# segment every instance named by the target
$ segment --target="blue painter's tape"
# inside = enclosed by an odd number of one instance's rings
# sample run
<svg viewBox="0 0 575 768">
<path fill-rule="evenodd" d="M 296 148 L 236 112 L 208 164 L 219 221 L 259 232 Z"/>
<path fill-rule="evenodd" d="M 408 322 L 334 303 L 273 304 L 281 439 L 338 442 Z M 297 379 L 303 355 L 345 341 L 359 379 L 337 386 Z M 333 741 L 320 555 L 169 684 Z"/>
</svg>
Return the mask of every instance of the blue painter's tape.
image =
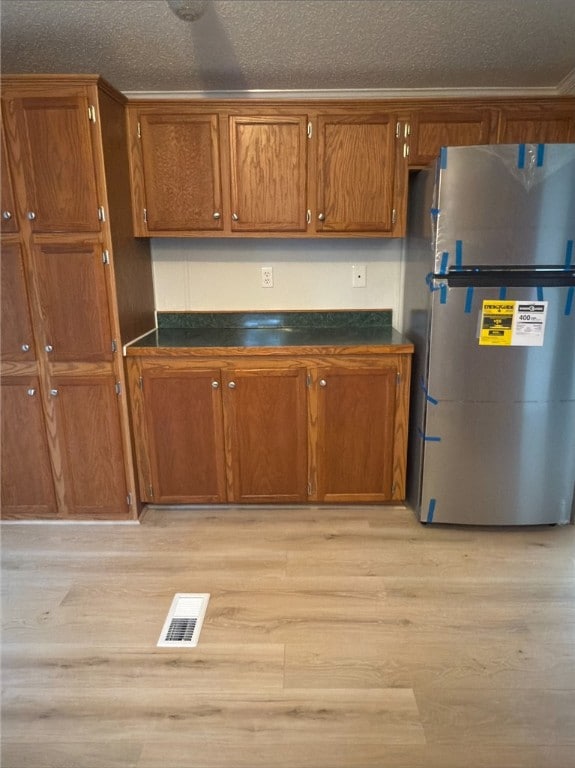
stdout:
<svg viewBox="0 0 575 768">
<path fill-rule="evenodd" d="M 571 315 L 573 307 L 575 291 L 575 287 L 570 287 L 568 288 L 564 314 L 567 316 Z"/>
<path fill-rule="evenodd" d="M 526 149 L 525 144 L 518 144 L 518 153 L 517 166 L 521 169 L 525 168 L 525 163 Z"/>
<path fill-rule="evenodd" d="M 432 404 L 436 406 L 439 402 L 439 401 L 430 395 L 426 386 L 425 383 L 423 376 L 421 376 L 420 379 L 420 386 L 426 396 L 426 400 Z"/>
<path fill-rule="evenodd" d="M 447 287 L 445 284 L 441 284 L 440 287 L 440 303 L 442 304 L 446 304 L 447 302 Z"/>
<path fill-rule="evenodd" d="M 441 437 L 435 436 L 428 436 L 425 434 L 423 432 L 419 427 L 418 430 L 418 435 L 423 441 L 428 442 L 441 442 Z"/>
<path fill-rule="evenodd" d="M 442 252 L 441 260 L 440 265 L 439 274 L 444 275 L 448 274 L 447 273 L 449 254 L 448 252 Z"/>
<path fill-rule="evenodd" d="M 436 500 L 437 499 L 433 498 L 429 500 L 429 505 L 427 514 L 427 518 L 426 522 L 428 523 L 432 523 L 433 521 L 436 505 Z"/>
<path fill-rule="evenodd" d="M 542 286 L 537 286 L 537 300 L 540 301 L 544 301 L 543 288 Z"/>
<path fill-rule="evenodd" d="M 426 283 L 431 293 L 440 290 L 440 286 L 435 286 L 434 281 L 433 273 L 430 272 L 426 277 Z"/>
<path fill-rule="evenodd" d="M 463 261 L 463 255 L 462 240 L 456 240 L 455 247 L 455 265 L 458 270 L 462 269 Z"/>
<path fill-rule="evenodd" d="M 440 169 L 445 170 L 447 167 L 447 148 L 445 147 L 441 147 L 440 150 Z"/>
<path fill-rule="evenodd" d="M 466 294 L 464 312 L 468 314 L 472 312 L 473 298 L 474 290 L 472 286 L 469 286 L 467 289 Z"/>
<path fill-rule="evenodd" d="M 507 287 L 501 287 L 499 291 L 499 300 L 505 300 L 507 296 Z"/>
<path fill-rule="evenodd" d="M 573 253 L 574 247 L 574 240 L 568 240 L 567 243 L 565 261 L 565 267 L 566 269 L 572 266 Z"/>
<path fill-rule="evenodd" d="M 544 158 L 545 146 L 544 144 L 538 144 L 537 149 L 536 163 L 537 167 L 542 167 L 544 162 Z"/>
</svg>

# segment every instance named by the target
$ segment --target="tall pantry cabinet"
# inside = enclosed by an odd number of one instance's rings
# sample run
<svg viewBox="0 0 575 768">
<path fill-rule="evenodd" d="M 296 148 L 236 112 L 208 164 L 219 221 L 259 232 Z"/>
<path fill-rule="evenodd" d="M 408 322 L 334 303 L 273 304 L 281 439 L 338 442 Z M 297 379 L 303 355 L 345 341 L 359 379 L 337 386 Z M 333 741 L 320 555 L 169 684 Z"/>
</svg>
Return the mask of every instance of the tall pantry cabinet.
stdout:
<svg viewBox="0 0 575 768">
<path fill-rule="evenodd" d="M 2 516 L 107 519 L 130 519 L 138 516 L 121 345 L 154 327 L 152 278 L 148 243 L 132 238 L 129 182 L 123 97 L 97 76 L 9 76 L 2 78 L 2 245 L 1 272 Z"/>
</svg>

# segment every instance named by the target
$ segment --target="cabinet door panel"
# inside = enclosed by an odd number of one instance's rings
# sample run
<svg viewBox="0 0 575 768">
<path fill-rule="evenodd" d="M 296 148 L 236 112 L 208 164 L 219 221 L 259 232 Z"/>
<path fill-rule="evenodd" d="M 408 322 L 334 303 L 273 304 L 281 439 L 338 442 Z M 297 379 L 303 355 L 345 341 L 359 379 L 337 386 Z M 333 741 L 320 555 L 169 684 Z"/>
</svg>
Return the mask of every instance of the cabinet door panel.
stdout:
<svg viewBox="0 0 575 768">
<path fill-rule="evenodd" d="M 231 116 L 230 121 L 230 133 L 232 212 L 237 216 L 237 220 L 232 219 L 232 231 L 306 231 L 307 116 L 251 117 Z"/>
<path fill-rule="evenodd" d="M 56 503 L 38 381 L 37 377 L 3 377 L 1 383 L 1 443 L 2 465 L 1 502 L 3 517 L 53 517 L 57 514 Z"/>
<path fill-rule="evenodd" d="M 52 385 L 57 393 L 53 398 L 56 415 L 56 426 L 62 474 L 56 479 L 63 486 L 63 513 L 68 516 L 92 518 L 124 518 L 128 517 L 127 494 L 119 405 L 113 376 L 80 376 L 57 376 L 52 378 Z"/>
<path fill-rule="evenodd" d="M 12 181 L 8 164 L 4 133 L 1 123 L 0 125 L 0 145 L 1 149 L 0 166 L 0 192 L 1 196 L 0 209 L 0 213 L 1 219 L 0 224 L 2 233 L 13 233 L 18 231 L 18 230 Z"/>
<path fill-rule="evenodd" d="M 561 143 L 575 141 L 575 108 L 562 108 L 542 106 L 538 108 L 509 108 L 501 110 L 498 134 L 498 143 Z"/>
<path fill-rule="evenodd" d="M 231 469 L 230 500 L 247 503 L 256 503 L 272 501 L 290 503 L 301 502 L 307 500 L 307 413 L 306 368 L 238 369 L 224 373 L 223 386 L 227 434 L 231 456 Z"/>
<path fill-rule="evenodd" d="M 217 115 L 201 114 L 144 114 L 139 115 L 147 218 L 147 228 L 148 232 L 194 230 L 222 230 L 223 224 L 218 119 Z"/>
<path fill-rule="evenodd" d="M 226 498 L 225 493 L 222 405 L 219 387 L 220 375 L 218 370 L 159 370 L 148 369 L 143 365 L 143 394 L 149 456 L 152 475 L 153 501 L 164 503 L 224 502 Z"/>
<path fill-rule="evenodd" d="M 377 369 L 343 368 L 331 367 L 318 370 L 318 420 L 317 491 L 319 499 L 325 501 L 384 501 L 392 498 L 394 435 L 397 371 L 391 367 Z"/>
<path fill-rule="evenodd" d="M 90 130 L 87 99 L 81 95 L 61 97 L 30 97 L 8 100 L 7 119 L 15 119 L 26 188 L 26 209 L 35 215 L 30 225 L 35 233 L 65 232 L 97 232 L 101 229 L 98 214 L 99 205 L 95 177 L 95 165 Z"/>
<path fill-rule="evenodd" d="M 103 264 L 101 249 L 98 243 L 85 242 L 69 244 L 39 244 L 34 247 L 33 255 L 46 343 L 54 348 L 49 357 L 52 362 L 93 361 L 112 361 L 112 337 L 108 307 L 105 271 L 107 267 Z"/>
<path fill-rule="evenodd" d="M 412 116 L 409 161 L 410 165 L 425 165 L 431 162 L 437 157 L 442 146 L 463 146 L 488 144 L 490 140 L 491 114 L 489 109 L 461 109 L 437 110 L 420 111 Z"/>
<path fill-rule="evenodd" d="M 326 115 L 318 117 L 318 173 L 317 230 L 328 232 L 361 232 L 392 231 L 395 155 L 395 122 L 387 115 L 333 116 Z"/>
<path fill-rule="evenodd" d="M 32 361 L 34 357 L 34 346 L 29 308 L 28 296 L 21 249 L 18 244 L 4 244 L 1 249 L 0 264 L 1 275 L 0 286 L 0 352 L 2 360 L 19 361 Z"/>
</svg>

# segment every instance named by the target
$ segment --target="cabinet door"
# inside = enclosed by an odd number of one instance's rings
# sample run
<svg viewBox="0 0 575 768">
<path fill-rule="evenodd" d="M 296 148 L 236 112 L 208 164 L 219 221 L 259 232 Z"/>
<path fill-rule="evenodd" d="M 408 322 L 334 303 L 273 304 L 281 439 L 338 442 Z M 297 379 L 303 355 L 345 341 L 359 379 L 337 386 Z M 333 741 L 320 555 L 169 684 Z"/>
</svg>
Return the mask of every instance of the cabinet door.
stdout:
<svg viewBox="0 0 575 768">
<path fill-rule="evenodd" d="M 418 111 L 412 115 L 407 131 L 409 135 L 405 137 L 409 145 L 409 166 L 424 166 L 431 162 L 438 157 L 441 146 L 464 146 L 489 144 L 492 116 L 491 110 L 487 109 L 469 107 L 467 108 L 431 109 Z"/>
<path fill-rule="evenodd" d="M 307 121 L 307 115 L 280 116 L 233 116 L 229 117 L 231 167 L 232 231 L 277 232 L 304 232 L 307 226 L 306 217 Z"/>
<path fill-rule="evenodd" d="M 141 410 L 145 423 L 145 432 L 140 430 L 139 439 L 145 439 L 151 477 L 146 478 L 146 467 L 140 467 L 143 500 L 165 503 L 193 503 L 222 502 L 226 501 L 222 406 L 220 387 L 220 373 L 218 369 L 186 369 L 176 364 L 148 364 L 144 362 L 141 369 L 143 406 Z"/>
<path fill-rule="evenodd" d="M 395 120 L 389 115 L 376 114 L 364 115 L 323 115 L 318 118 L 317 232 L 372 232 L 391 233 L 394 221 L 395 151 Z"/>
<path fill-rule="evenodd" d="M 0 123 L 0 143 L 1 151 L 0 164 L 0 192 L 1 196 L 0 209 L 1 220 L 0 224 L 2 233 L 13 233 L 18 231 L 18 230 L 12 181 L 9 169 L 3 128 Z"/>
<path fill-rule="evenodd" d="M 60 464 L 56 476 L 61 485 L 62 500 L 61 511 L 64 516 L 92 518 L 128 518 L 127 494 L 118 397 L 113 376 L 106 374 L 99 376 L 88 375 L 54 376 L 51 380 L 51 401 L 54 406 L 58 450 L 54 462 Z"/>
<path fill-rule="evenodd" d="M 37 377 L 2 377 L 0 389 L 1 399 L 1 448 L 2 460 L 1 503 L 3 517 L 54 517 L 57 513 L 47 440 Z"/>
<path fill-rule="evenodd" d="M 145 218 L 145 233 L 175 233 L 185 231 L 218 231 L 223 227 L 218 116 L 209 114 L 166 114 L 162 112 L 150 113 L 146 112 L 138 115 L 142 160 Z"/>
<path fill-rule="evenodd" d="M 2 360 L 19 361 L 32 361 L 35 356 L 27 288 L 20 244 L 3 244 L 1 251 L 0 262 L 1 279 L 0 284 L 0 354 Z"/>
<path fill-rule="evenodd" d="M 101 246 L 96 242 L 46 243 L 36 244 L 33 250 L 33 266 L 36 277 L 46 345 L 52 347 L 48 358 L 53 362 L 69 362 L 78 361 L 91 362 L 112 360 L 112 338 L 108 306 L 105 270 L 109 268 L 103 263 Z"/>
<path fill-rule="evenodd" d="M 538 107 L 511 107 L 502 109 L 500 113 L 497 143 L 562 143 L 575 141 L 575 106 L 565 107 L 560 107 L 553 105 L 542 105 Z"/>
<path fill-rule="evenodd" d="M 236 369 L 223 373 L 223 385 L 228 461 L 228 493 L 230 501 L 249 503 L 275 502 L 294 503 L 307 500 L 307 413 L 306 368 L 302 367 L 263 369 Z"/>
<path fill-rule="evenodd" d="M 317 398 L 317 500 L 333 502 L 372 502 L 390 500 L 392 496 L 397 375 L 396 367 L 375 368 L 347 367 L 327 367 L 318 369 L 315 390 Z"/>
<path fill-rule="evenodd" d="M 34 233 L 67 232 L 98 232 L 100 228 L 94 158 L 87 99 L 83 94 L 62 96 L 34 96 L 19 98 L 8 98 L 6 102 L 5 119 L 9 142 L 13 144 L 13 155 L 20 158 L 25 180 L 26 210 Z"/>
</svg>

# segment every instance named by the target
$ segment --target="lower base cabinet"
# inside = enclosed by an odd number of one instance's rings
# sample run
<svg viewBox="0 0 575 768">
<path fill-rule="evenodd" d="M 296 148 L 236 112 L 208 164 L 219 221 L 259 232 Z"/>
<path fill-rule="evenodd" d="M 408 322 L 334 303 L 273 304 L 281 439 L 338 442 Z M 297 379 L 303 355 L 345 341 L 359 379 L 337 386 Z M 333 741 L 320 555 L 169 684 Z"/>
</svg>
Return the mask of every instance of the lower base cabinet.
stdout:
<svg viewBox="0 0 575 768">
<path fill-rule="evenodd" d="M 406 354 L 330 357 L 301 357 L 205 359 L 148 355 L 128 357 L 127 362 L 141 501 L 168 504 L 201 503 L 350 503 L 400 501 L 404 499 L 410 356 Z"/>
<path fill-rule="evenodd" d="M 3 518 L 49 518 L 57 516 L 57 507 L 40 394 L 38 377 L 34 376 L 4 376 L 0 383 L 1 405 L 1 444 L 2 466 L 1 503 Z"/>
</svg>

